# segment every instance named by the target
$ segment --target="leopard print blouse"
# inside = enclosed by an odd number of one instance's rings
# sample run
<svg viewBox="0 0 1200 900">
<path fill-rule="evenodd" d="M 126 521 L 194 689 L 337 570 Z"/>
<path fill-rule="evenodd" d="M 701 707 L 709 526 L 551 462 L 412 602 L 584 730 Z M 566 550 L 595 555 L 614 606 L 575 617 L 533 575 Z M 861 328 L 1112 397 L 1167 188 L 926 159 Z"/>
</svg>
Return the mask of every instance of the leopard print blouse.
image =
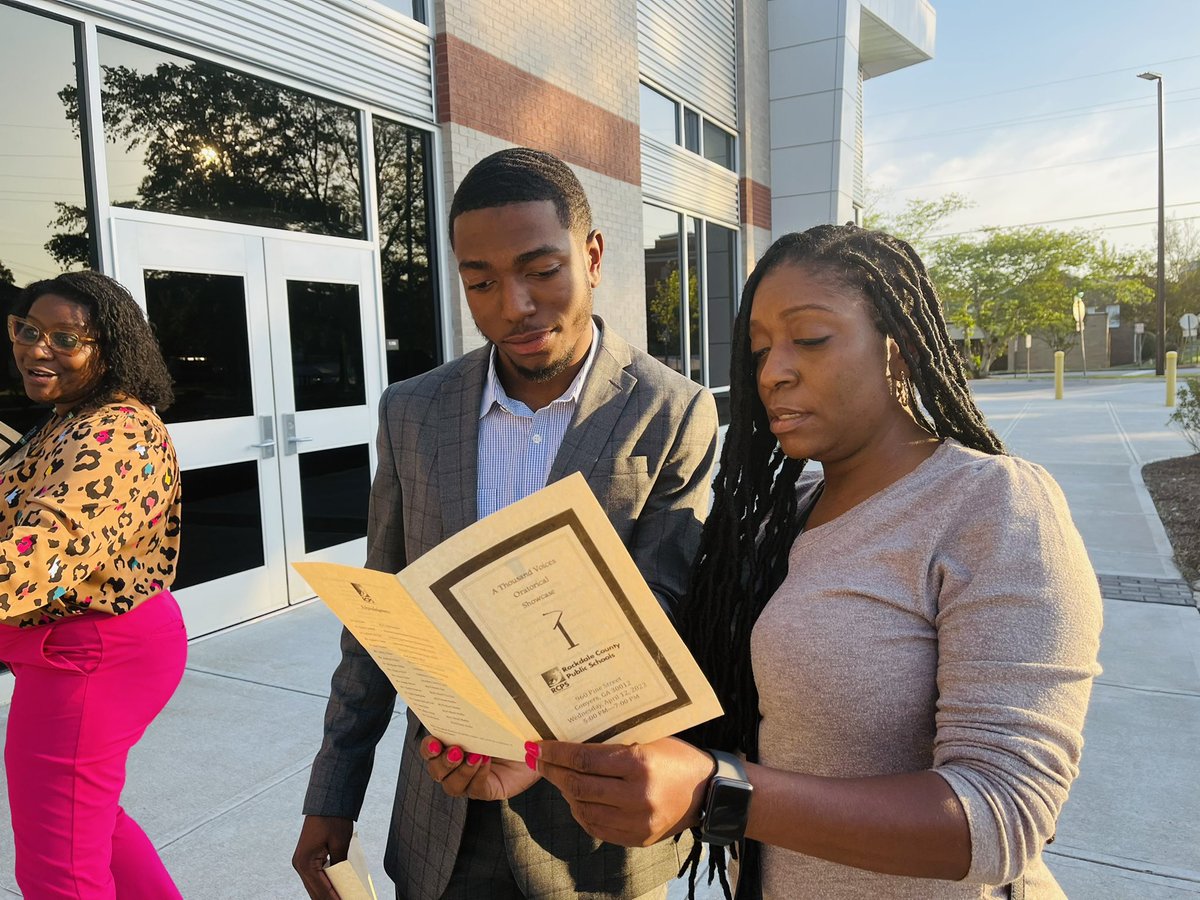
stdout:
<svg viewBox="0 0 1200 900">
<path fill-rule="evenodd" d="M 106 405 L 77 415 L 54 416 L 0 472 L 0 624 L 23 627 L 41 625 L 90 610 L 120 615 L 170 586 L 175 576 L 180 536 L 180 493 L 178 464 L 167 429 L 152 410 L 134 400 Z"/>
</svg>

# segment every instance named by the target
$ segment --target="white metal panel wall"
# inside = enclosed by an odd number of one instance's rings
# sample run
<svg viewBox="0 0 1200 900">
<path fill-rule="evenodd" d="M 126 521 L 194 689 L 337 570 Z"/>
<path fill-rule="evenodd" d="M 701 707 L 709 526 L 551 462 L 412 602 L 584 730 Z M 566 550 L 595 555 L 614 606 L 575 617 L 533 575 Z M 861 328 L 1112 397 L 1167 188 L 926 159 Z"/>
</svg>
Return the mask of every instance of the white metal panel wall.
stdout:
<svg viewBox="0 0 1200 900">
<path fill-rule="evenodd" d="M 735 229 L 739 228 L 739 180 L 736 174 L 678 146 L 668 145 L 643 135 L 641 139 L 642 181 L 643 200 L 656 200 Z"/>
<path fill-rule="evenodd" d="M 864 95 L 863 90 L 864 74 L 863 69 L 859 65 L 857 76 L 856 106 L 855 121 L 855 159 L 854 164 L 853 203 L 861 207 L 865 206 L 864 145 Z"/>
<path fill-rule="evenodd" d="M 432 58 L 430 29 L 416 21 L 367 7 L 353 0 L 64 0 L 64 5 L 226 55 L 433 124 Z"/>
<path fill-rule="evenodd" d="M 697 108 L 710 118 L 736 131 L 738 127 L 737 106 L 736 22 L 734 0 L 638 0 L 638 34 L 639 66 L 643 75 Z"/>
</svg>

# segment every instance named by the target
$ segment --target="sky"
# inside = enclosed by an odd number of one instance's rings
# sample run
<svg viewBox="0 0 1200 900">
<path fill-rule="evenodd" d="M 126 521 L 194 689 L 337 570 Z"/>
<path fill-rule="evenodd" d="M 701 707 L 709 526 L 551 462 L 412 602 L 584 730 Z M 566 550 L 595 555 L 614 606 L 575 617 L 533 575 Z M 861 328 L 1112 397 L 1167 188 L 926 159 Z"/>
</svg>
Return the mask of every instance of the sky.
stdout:
<svg viewBox="0 0 1200 900">
<path fill-rule="evenodd" d="M 1157 83 L 1135 77 L 1148 69 L 1164 76 L 1166 214 L 1200 231 L 1200 0 L 930 0 L 937 14 L 934 59 L 864 82 L 864 162 L 869 200 L 883 212 L 900 209 L 909 198 L 932 200 L 953 191 L 967 196 L 975 205 L 944 220 L 935 233 L 968 233 L 986 226 L 1042 225 L 1053 228 L 1093 230 L 1123 251 L 1155 248 L 1157 215 Z"/>
</svg>

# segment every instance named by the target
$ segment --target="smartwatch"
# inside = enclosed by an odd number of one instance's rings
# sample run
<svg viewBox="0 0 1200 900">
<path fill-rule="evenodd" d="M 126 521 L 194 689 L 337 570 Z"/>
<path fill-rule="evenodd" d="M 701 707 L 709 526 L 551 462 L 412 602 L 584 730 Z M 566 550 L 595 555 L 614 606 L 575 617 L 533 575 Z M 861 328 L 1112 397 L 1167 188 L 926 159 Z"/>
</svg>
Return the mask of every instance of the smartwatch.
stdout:
<svg viewBox="0 0 1200 900">
<path fill-rule="evenodd" d="M 725 846 L 741 840 L 746 829 L 753 788 L 747 777 L 745 768 L 741 759 L 730 753 L 708 749 L 716 765 L 716 770 L 709 780 L 705 801 L 702 808 L 699 828 L 701 841 L 714 845 Z"/>
</svg>

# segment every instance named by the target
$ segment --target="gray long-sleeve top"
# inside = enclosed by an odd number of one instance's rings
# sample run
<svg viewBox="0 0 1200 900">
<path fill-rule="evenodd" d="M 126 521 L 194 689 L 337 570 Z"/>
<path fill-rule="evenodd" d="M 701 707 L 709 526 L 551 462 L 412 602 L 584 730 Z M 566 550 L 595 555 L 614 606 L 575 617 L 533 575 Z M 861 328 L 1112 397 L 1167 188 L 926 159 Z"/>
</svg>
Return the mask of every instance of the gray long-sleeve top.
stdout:
<svg viewBox="0 0 1200 900">
<path fill-rule="evenodd" d="M 764 765 L 823 776 L 855 777 L 932 770 L 945 778 L 967 812 L 973 861 L 963 882 L 884 876 L 773 847 L 763 848 L 765 893 L 767 898 L 971 898 L 1008 896 L 1003 885 L 1024 874 L 1027 900 L 1064 896 L 1040 856 L 1079 768 L 1084 718 L 1096 665 L 1102 613 L 1097 581 L 1061 490 L 1042 468 L 1017 458 L 981 455 L 949 439 L 917 469 L 836 519 L 801 534 L 791 549 L 788 576 L 761 615 L 752 634 L 752 655 L 761 708 L 760 757 Z M 801 486 L 810 497 L 816 481 Z"/>
</svg>

